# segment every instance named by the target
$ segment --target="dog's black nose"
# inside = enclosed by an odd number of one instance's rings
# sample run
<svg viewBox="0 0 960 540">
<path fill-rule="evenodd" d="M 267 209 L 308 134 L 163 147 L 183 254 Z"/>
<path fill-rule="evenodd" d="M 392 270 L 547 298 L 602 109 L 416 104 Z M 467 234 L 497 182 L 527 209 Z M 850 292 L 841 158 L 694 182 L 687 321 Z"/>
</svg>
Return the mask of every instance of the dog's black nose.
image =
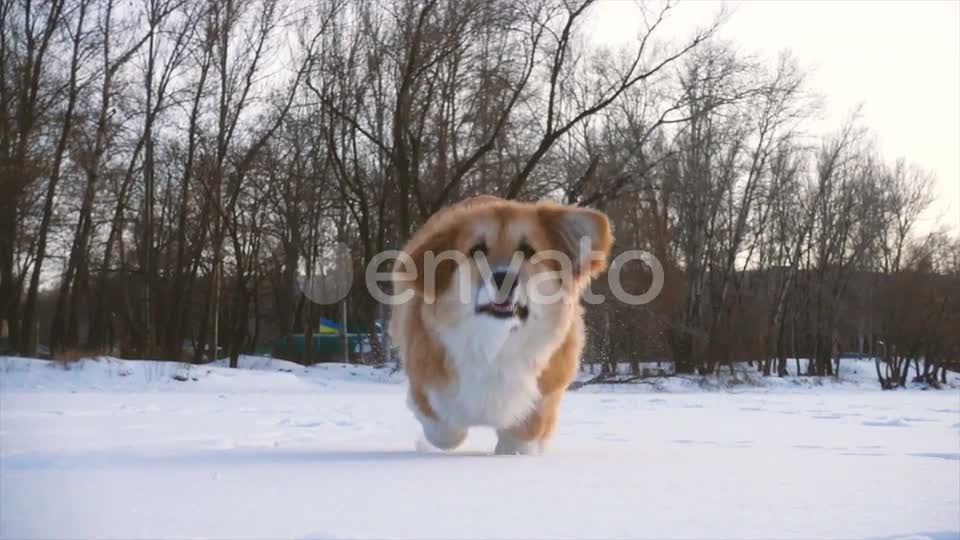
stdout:
<svg viewBox="0 0 960 540">
<path fill-rule="evenodd" d="M 509 297 L 517 285 L 517 280 L 516 275 L 505 271 L 497 271 L 492 274 L 492 278 L 497 287 L 499 293 L 504 296 Z M 504 285 L 505 283 L 509 283 L 509 288 L 505 290 Z"/>
</svg>

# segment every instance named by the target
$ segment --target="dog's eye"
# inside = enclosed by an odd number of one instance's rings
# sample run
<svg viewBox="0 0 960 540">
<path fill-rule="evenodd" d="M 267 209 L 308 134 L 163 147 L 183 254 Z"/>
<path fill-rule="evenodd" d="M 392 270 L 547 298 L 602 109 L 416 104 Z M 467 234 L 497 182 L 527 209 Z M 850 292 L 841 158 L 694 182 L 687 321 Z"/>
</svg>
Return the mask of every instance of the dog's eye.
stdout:
<svg viewBox="0 0 960 540">
<path fill-rule="evenodd" d="M 469 251 L 468 256 L 472 258 L 478 253 L 480 253 L 486 256 L 488 252 L 488 248 L 485 242 L 481 241 L 472 247 Z"/>
<path fill-rule="evenodd" d="M 532 246 L 531 246 L 526 242 L 521 242 L 517 248 L 517 252 L 521 253 L 523 257 L 527 259 L 532 258 L 535 253 L 535 251 Z"/>
</svg>

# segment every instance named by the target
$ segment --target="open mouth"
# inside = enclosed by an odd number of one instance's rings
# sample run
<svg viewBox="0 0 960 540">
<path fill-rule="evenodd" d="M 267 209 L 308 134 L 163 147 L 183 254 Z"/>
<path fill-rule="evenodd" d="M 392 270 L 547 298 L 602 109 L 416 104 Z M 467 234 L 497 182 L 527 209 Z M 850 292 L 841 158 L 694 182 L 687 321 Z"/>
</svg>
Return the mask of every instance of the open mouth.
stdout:
<svg viewBox="0 0 960 540">
<path fill-rule="evenodd" d="M 516 317 L 521 320 L 525 320 L 529 314 L 529 310 L 526 306 L 516 302 L 509 301 L 500 303 L 489 303 L 477 306 L 476 312 L 489 315 L 496 318 L 505 319 Z"/>
<path fill-rule="evenodd" d="M 476 304 L 476 314 L 485 314 L 498 319 L 511 319 L 516 318 L 521 321 L 525 321 L 529 313 L 527 305 L 521 301 L 517 288 L 518 280 L 516 274 L 511 275 L 508 271 L 498 270 L 491 274 L 477 291 Z"/>
</svg>

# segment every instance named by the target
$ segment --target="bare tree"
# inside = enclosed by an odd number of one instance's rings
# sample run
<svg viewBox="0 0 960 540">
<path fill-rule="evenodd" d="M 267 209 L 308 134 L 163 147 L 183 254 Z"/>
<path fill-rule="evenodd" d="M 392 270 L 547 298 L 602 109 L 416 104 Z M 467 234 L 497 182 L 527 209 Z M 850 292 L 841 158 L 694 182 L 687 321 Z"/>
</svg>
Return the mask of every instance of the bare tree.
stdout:
<svg viewBox="0 0 960 540">
<path fill-rule="evenodd" d="M 673 4 L 642 4 L 637 41 L 616 50 L 591 43 L 587 24 L 596 0 L 327 0 L 306 4 L 289 0 L 146 0 L 122 5 L 114 0 L 0 0 L 0 311 L 17 351 L 34 354 L 37 341 L 50 342 L 56 356 L 79 348 L 131 357 L 209 360 L 225 351 L 235 367 L 243 354 L 267 348 L 279 337 L 304 334 L 303 363 L 325 360 L 311 345 L 321 317 L 339 319 L 365 338 L 361 356 L 346 351 L 347 360 L 383 362 L 390 356 L 379 325 L 386 311 L 358 281 L 337 304 L 316 304 L 301 294 L 303 279 L 347 266 L 358 277 L 379 252 L 398 247 L 431 213 L 463 197 L 483 193 L 526 199 L 551 198 L 606 210 L 616 229 L 615 253 L 642 247 L 656 254 L 666 273 L 661 296 L 643 307 L 609 303 L 587 307 L 588 361 L 603 363 L 598 377 L 627 380 L 664 372 L 672 359 L 680 372 L 715 373 L 746 359 L 765 375 L 798 373 L 808 357 L 807 375 L 837 374 L 844 349 L 881 355 L 879 377 L 888 388 L 916 381 L 934 386 L 956 363 L 957 249 L 949 233 L 916 236 L 918 219 L 930 203 L 932 176 L 906 161 L 886 162 L 854 120 L 826 138 L 804 132 L 817 101 L 807 92 L 804 75 L 787 52 L 771 60 L 742 53 L 713 35 L 726 14 L 671 45 L 663 32 Z M 619 270 L 625 289 L 645 290 L 652 273 L 640 264 Z M 343 260 L 329 256 L 342 245 L 352 254 Z"/>
<path fill-rule="evenodd" d="M 72 13 L 74 25 L 71 29 L 71 59 L 69 64 L 70 72 L 66 94 L 66 103 L 59 135 L 48 174 L 47 186 L 36 251 L 36 257 L 27 292 L 23 315 L 23 326 L 20 339 L 20 350 L 26 355 L 34 352 L 34 321 L 39 282 L 46 253 L 46 247 L 54 202 L 57 192 L 57 186 L 60 180 L 68 142 L 74 125 L 76 107 L 82 84 L 79 80 L 82 64 L 88 56 L 85 43 L 88 38 L 88 30 L 85 22 L 90 2 L 81 0 L 76 7 L 76 14 Z"/>
</svg>

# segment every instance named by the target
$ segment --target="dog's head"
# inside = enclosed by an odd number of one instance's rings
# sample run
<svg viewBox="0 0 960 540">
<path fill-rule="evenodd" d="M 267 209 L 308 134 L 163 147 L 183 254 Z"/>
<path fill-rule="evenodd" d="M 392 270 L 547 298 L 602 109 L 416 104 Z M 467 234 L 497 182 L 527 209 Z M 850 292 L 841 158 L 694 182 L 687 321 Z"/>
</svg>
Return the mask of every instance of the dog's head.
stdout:
<svg viewBox="0 0 960 540">
<path fill-rule="evenodd" d="M 449 208 L 432 217 L 417 233 L 406 247 L 395 268 L 394 281 L 402 288 L 410 288 L 431 307 L 437 320 L 451 322 L 474 318 L 502 320 L 514 326 L 522 325 L 528 317 L 542 315 L 552 309 L 560 309 L 577 301 L 585 285 L 605 267 L 612 240 L 608 219 L 603 213 L 589 209 L 543 202 L 533 204 L 502 200 L 492 197 L 479 197 Z"/>
</svg>

